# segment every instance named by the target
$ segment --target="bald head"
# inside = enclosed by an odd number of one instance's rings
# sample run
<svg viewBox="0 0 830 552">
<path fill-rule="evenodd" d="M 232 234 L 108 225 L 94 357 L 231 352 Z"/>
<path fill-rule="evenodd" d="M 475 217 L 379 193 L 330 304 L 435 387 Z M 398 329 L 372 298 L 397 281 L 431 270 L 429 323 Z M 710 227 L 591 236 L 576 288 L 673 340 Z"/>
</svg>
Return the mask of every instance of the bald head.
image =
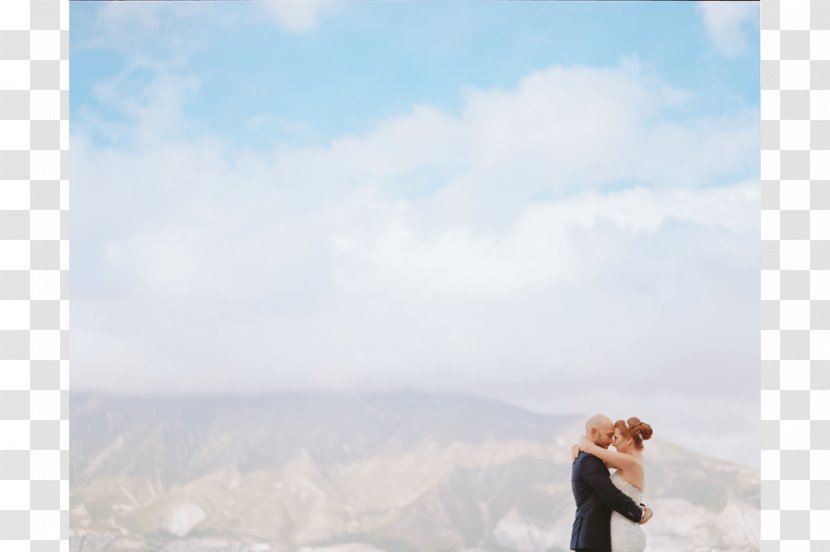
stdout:
<svg viewBox="0 0 830 552">
<path fill-rule="evenodd" d="M 586 434 L 590 432 L 591 428 L 601 429 L 602 428 L 612 424 L 611 420 L 606 416 L 601 414 L 597 414 L 588 419 L 585 426 Z"/>
<path fill-rule="evenodd" d="M 598 413 L 587 420 L 585 426 L 586 436 L 597 445 L 606 448 L 611 444 L 614 433 L 614 428 L 613 423 L 609 417 Z"/>
</svg>

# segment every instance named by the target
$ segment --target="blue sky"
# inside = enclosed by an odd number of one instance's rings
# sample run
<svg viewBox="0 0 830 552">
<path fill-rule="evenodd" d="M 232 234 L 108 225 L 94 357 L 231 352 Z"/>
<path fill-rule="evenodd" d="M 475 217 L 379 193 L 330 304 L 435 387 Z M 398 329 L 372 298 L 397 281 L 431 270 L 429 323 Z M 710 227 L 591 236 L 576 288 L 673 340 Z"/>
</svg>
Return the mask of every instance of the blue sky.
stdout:
<svg viewBox="0 0 830 552">
<path fill-rule="evenodd" d="M 73 2 L 71 44 L 73 299 L 73 389 L 126 393 L 247 393 L 267 390 L 380 391 L 404 387 L 488 396 L 542 412 L 637 416 L 722 457 L 757 465 L 758 358 L 758 4 L 740 2 L 307 2 Z"/>
<path fill-rule="evenodd" d="M 695 92 L 695 101 L 684 107 L 682 112 L 725 112 L 758 102 L 757 29 L 745 24 L 746 56 L 724 56 L 708 36 L 697 6 L 691 2 L 524 2 L 349 2 L 321 16 L 316 29 L 300 32 L 281 29 L 256 3 L 229 5 L 220 2 L 189 6 L 198 23 L 221 20 L 230 9 L 251 16 L 243 25 L 194 30 L 185 17 L 158 23 L 157 34 L 149 32 L 142 36 L 95 48 L 87 48 L 85 38 L 100 32 L 101 5 L 94 3 L 72 4 L 73 61 L 71 109 L 75 115 L 84 106 L 100 106 L 93 93 L 94 86 L 123 68 L 130 49 L 140 44 L 145 56 L 167 61 L 172 72 L 184 65 L 200 78 L 200 85 L 185 107 L 186 113 L 206 128 L 246 147 L 263 148 L 285 141 L 319 140 L 366 130 L 384 118 L 406 111 L 414 104 L 427 103 L 451 110 L 459 108 L 463 87 L 507 88 L 531 71 L 553 65 L 615 66 L 623 57 L 637 58 L 672 85 Z M 268 115 L 271 122 L 243 132 L 239 124 Z M 169 32 L 190 45 L 171 45 L 165 37 Z M 186 60 L 171 60 L 172 51 L 179 48 Z M 149 70 L 136 69 L 135 79 L 148 76 Z M 115 119 L 119 114 L 104 110 Z"/>
</svg>

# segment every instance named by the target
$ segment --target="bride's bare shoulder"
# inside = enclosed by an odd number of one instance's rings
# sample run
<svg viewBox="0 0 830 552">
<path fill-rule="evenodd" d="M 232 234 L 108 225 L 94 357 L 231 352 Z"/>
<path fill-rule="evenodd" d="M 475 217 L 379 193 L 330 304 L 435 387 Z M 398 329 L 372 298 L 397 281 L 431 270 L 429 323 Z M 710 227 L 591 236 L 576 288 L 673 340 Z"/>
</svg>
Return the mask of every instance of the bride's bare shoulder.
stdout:
<svg viewBox="0 0 830 552">
<path fill-rule="evenodd" d="M 629 455 L 631 458 L 631 465 L 642 473 L 645 469 L 645 465 L 642 459 L 634 456 L 633 455 Z"/>
<path fill-rule="evenodd" d="M 644 464 L 642 458 L 626 453 L 620 453 L 625 459 L 625 463 L 627 468 L 632 469 L 636 469 L 640 471 L 644 471 Z"/>
</svg>

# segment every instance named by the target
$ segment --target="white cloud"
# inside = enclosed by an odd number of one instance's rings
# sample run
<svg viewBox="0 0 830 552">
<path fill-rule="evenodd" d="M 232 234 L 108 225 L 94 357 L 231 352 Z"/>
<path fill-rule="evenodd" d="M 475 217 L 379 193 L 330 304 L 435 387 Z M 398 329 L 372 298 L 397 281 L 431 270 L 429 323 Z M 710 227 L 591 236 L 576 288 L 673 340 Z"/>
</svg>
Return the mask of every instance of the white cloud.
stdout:
<svg viewBox="0 0 830 552">
<path fill-rule="evenodd" d="M 321 16 L 335 7 L 335 2 L 331 0 L 267 0 L 263 3 L 265 8 L 285 30 L 297 33 L 312 31 L 317 29 Z"/>
<path fill-rule="evenodd" d="M 404 210 L 389 221 L 385 231 L 379 234 L 375 228 L 361 236 L 359 231 L 337 237 L 335 244 L 337 253 L 362 257 L 376 269 L 429 291 L 456 293 L 508 293 L 535 284 L 550 285 L 573 276 L 580 267 L 578 244 L 574 242 L 573 235 L 580 232 L 592 233 L 603 224 L 610 226 L 621 239 L 634 239 L 639 235 L 652 235 L 669 223 L 695 225 L 732 233 L 749 234 L 757 229 L 757 215 L 752 208 L 758 200 L 757 182 L 751 181 L 730 186 L 693 192 L 681 189 L 653 190 L 641 187 L 603 194 L 595 192 L 578 192 L 558 200 L 528 203 L 507 232 L 496 235 L 481 235 L 469 226 L 451 226 L 437 236 L 425 237 L 417 228 L 403 224 L 407 214 Z"/>
<path fill-rule="evenodd" d="M 717 49 L 724 55 L 728 57 L 737 57 L 746 52 L 749 41 L 752 40 L 752 31 L 758 28 L 760 2 L 710 1 L 698 1 L 697 7 L 702 17 L 707 32 Z"/>
<path fill-rule="evenodd" d="M 302 34 L 317 30 L 324 14 L 332 14 L 342 7 L 334 0 L 265 0 L 230 4 L 222 2 L 188 3 L 182 2 L 109 2 L 96 5 L 84 6 L 83 10 L 95 10 L 92 17 L 79 18 L 76 33 L 79 38 L 73 38 L 73 49 L 81 51 L 95 49 L 111 50 L 128 54 L 132 63 L 181 68 L 196 53 L 207 47 L 220 33 L 232 41 L 247 28 L 263 21 L 272 22 L 275 28 L 293 34 Z"/>
<path fill-rule="evenodd" d="M 757 114 L 750 110 L 723 118 L 690 117 L 683 109 L 693 99 L 628 62 L 614 68 L 554 67 L 529 75 L 510 90 L 465 90 L 462 109 L 453 114 L 424 104 L 387 120 L 365 134 L 339 137 L 322 147 L 284 148 L 270 155 L 239 151 L 212 135 L 182 142 L 181 92 L 194 84 L 187 76 L 162 76 L 129 92 L 162 109 L 174 128 L 153 123 L 123 99 L 111 105 L 135 119 L 136 147 L 127 151 L 93 145 L 90 126 L 73 125 L 73 389 L 142 392 L 245 392 L 269 389 L 386 389 L 409 387 L 480 394 L 551 411 L 576 411 L 588 387 L 594 400 L 651 413 L 671 395 L 706 396 L 719 404 L 754 400 L 756 392 L 745 379 L 756 372 L 757 224 Z"/>
</svg>

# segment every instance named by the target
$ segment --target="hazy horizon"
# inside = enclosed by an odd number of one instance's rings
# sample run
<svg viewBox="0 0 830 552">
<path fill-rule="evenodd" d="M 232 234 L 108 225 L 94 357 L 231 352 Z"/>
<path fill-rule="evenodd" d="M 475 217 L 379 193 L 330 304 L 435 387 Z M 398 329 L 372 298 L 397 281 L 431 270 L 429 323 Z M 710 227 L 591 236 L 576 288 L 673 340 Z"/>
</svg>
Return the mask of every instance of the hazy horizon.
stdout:
<svg viewBox="0 0 830 552">
<path fill-rule="evenodd" d="M 605 411 L 587 412 L 546 412 L 500 400 L 495 397 L 476 396 L 457 391 L 429 392 L 412 388 L 400 388 L 387 391 L 329 391 L 297 390 L 272 390 L 252 392 L 197 394 L 175 393 L 132 393 L 128 391 L 116 392 L 105 392 L 92 389 L 72 390 L 71 395 L 79 395 L 136 399 L 226 399 L 267 398 L 273 396 L 301 396 L 346 398 L 387 397 L 399 395 L 458 397 L 486 401 L 492 401 L 530 413 L 555 418 L 571 419 L 577 424 L 595 414 L 606 414 L 613 420 L 626 419 L 636 414 L 622 414 Z M 716 450 L 697 451 L 697 453 L 710 458 L 757 468 L 759 462 L 744 462 Z M 682 437 L 673 439 L 660 436 L 658 427 L 653 438 L 691 450 Z M 579 434 L 575 433 L 575 443 Z M 642 421 L 649 422 L 648 418 Z"/>
</svg>

